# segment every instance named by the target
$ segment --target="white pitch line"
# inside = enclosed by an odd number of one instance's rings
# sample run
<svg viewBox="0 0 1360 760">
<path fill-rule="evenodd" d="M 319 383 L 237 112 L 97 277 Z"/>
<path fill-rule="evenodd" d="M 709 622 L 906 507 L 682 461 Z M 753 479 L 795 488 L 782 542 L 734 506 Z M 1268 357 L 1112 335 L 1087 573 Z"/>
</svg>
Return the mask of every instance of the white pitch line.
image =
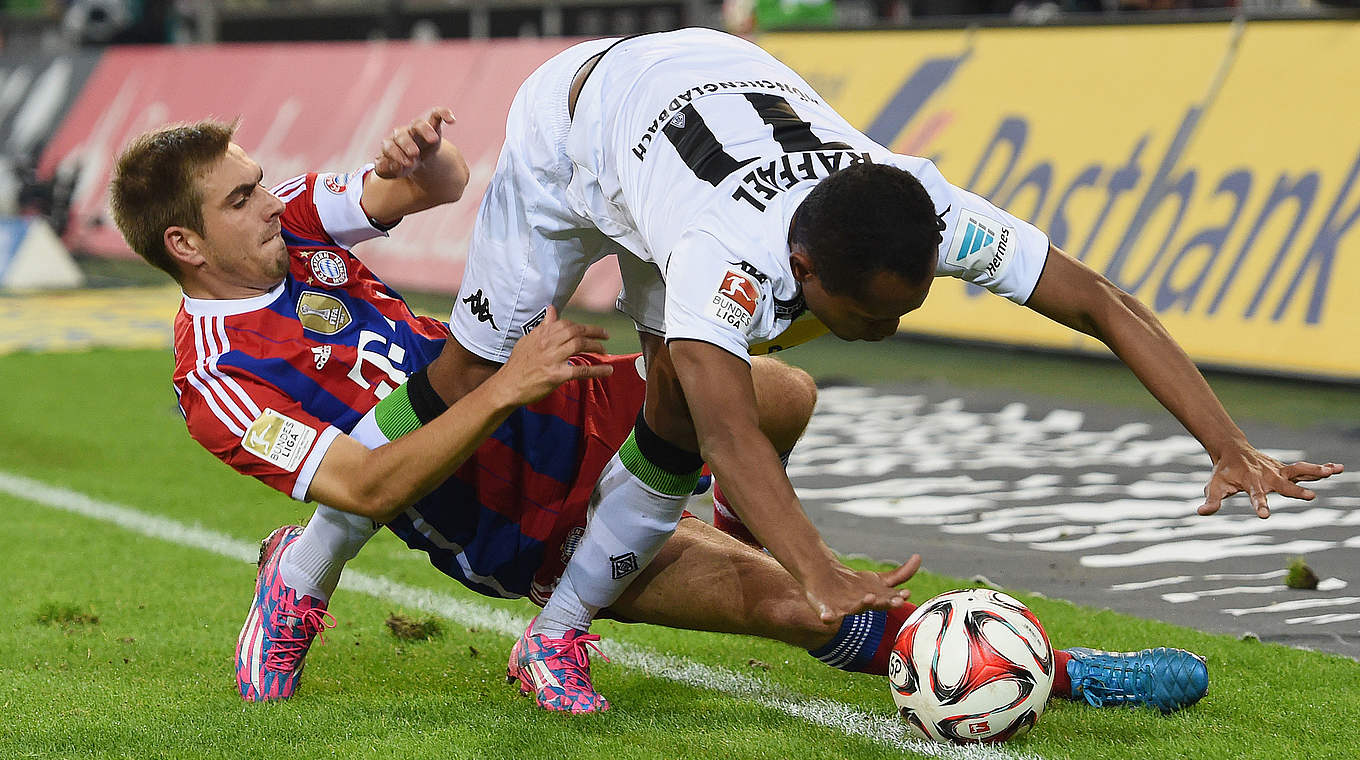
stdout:
<svg viewBox="0 0 1360 760">
<path fill-rule="evenodd" d="M 695 688 L 722 692 L 818 725 L 920 755 L 951 760 L 1040 760 L 1036 756 L 990 745 L 949 746 L 929 743 L 906 737 L 903 725 L 895 718 L 869 713 L 847 704 L 789 693 L 762 679 L 668 655 L 625 642 L 610 641 L 605 649 L 614 663 Z M 0 470 L 0 491 L 22 500 L 105 522 L 149 537 L 204 550 L 239 561 L 255 563 L 258 557 L 258 542 L 242 541 L 208 529 L 189 525 Z M 436 614 L 467 626 L 494 631 L 509 637 L 518 637 L 528 625 L 528 619 L 484 605 L 350 569 L 342 576 L 341 588 Z"/>
</svg>

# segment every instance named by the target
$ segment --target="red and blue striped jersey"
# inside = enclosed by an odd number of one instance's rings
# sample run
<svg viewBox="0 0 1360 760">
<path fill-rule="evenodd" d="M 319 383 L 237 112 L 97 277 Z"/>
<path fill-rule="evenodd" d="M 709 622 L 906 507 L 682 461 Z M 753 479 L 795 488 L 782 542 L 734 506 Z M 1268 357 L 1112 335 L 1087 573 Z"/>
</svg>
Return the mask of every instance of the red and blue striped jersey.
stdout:
<svg viewBox="0 0 1360 760">
<path fill-rule="evenodd" d="M 352 245 L 385 234 L 373 226 L 359 203 L 367 167 L 351 174 L 311 173 L 282 182 L 271 191 L 286 203 L 280 224 L 291 262 L 285 279 L 267 293 L 246 299 L 214 300 L 185 297 L 174 323 L 174 387 L 191 436 L 228 465 L 298 499 L 305 499 L 311 479 L 331 442 L 342 432 L 348 432 L 377 401 L 438 355 L 449 332 L 444 322 L 414 315 L 402 298 L 349 252 Z"/>
<path fill-rule="evenodd" d="M 173 381 L 191 436 L 230 466 L 302 501 L 314 475 L 334 437 L 348 432 L 381 398 L 439 355 L 449 331 L 444 322 L 414 315 L 402 299 L 348 251 L 351 246 L 379 235 L 359 205 L 363 172 L 351 175 L 307 174 L 282 183 L 272 191 L 287 203 L 281 223 L 291 268 L 283 282 L 266 294 L 238 301 L 185 298 L 174 325 L 175 367 Z M 435 567 L 482 594 L 530 597 L 542 604 L 554 586 L 584 528 L 591 491 L 602 469 L 630 432 L 646 391 L 635 357 L 584 356 L 575 360 L 612 363 L 616 371 L 609 377 L 568 383 L 542 400 L 514 412 L 456 473 L 387 526 L 412 548 L 426 552 Z"/>
<path fill-rule="evenodd" d="M 515 411 L 453 476 L 412 507 L 386 525 L 412 548 L 428 553 L 432 565 L 480 594 L 505 597 L 527 596 L 540 605 L 549 597 L 584 531 L 591 494 L 604 467 L 630 434 L 646 394 L 637 356 L 584 356 L 572 361 L 613 364 L 614 372 L 608 377 L 568 382 L 542 400 Z"/>
</svg>

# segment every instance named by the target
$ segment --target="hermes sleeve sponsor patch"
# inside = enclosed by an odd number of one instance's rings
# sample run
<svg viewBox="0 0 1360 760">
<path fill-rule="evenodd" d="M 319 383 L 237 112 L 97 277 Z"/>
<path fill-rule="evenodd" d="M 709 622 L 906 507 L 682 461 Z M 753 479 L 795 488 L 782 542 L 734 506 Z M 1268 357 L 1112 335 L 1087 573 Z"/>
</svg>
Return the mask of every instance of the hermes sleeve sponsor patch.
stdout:
<svg viewBox="0 0 1360 760">
<path fill-rule="evenodd" d="M 289 472 L 295 472 L 308 452 L 317 432 L 308 426 L 267 407 L 253 422 L 242 438 L 242 446 L 255 455 Z"/>
<path fill-rule="evenodd" d="M 998 278 L 1011 258 L 1015 244 L 1015 229 L 989 217 L 965 208 L 961 211 L 944 263 L 950 268 L 957 270 L 969 270 L 977 272 L 986 280 L 994 280 Z"/>
</svg>

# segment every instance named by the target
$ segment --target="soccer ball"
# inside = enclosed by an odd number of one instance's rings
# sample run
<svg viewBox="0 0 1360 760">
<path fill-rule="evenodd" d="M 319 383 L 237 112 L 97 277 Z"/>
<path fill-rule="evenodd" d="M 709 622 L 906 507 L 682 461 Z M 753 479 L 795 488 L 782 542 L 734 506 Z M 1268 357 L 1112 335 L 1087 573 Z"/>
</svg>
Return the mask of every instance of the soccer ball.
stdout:
<svg viewBox="0 0 1360 760">
<path fill-rule="evenodd" d="M 985 589 L 964 589 L 938 595 L 915 610 L 898 633 L 888 663 L 889 680 L 899 712 L 912 734 L 934 742 L 1001 742 L 1021 735 L 1036 723 L 1051 692 L 1054 674 L 1054 652 L 1037 617 L 1017 600 L 1001 592 Z"/>
</svg>

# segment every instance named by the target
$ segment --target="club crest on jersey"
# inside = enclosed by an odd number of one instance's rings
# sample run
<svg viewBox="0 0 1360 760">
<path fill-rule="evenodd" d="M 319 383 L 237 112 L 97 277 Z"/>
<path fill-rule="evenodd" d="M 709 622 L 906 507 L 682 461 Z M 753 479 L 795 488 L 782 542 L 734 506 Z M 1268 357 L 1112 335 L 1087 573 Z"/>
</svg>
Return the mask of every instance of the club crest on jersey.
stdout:
<svg viewBox="0 0 1360 760">
<path fill-rule="evenodd" d="M 994 280 L 999 277 L 1011 259 L 1015 240 L 1015 229 L 988 216 L 966 209 L 962 209 L 944 260 L 947 265 L 956 269 L 976 271 L 984 274 L 987 279 Z"/>
<path fill-rule="evenodd" d="M 317 280 L 326 285 L 336 287 L 343 285 L 349 278 L 345 260 L 337 253 L 326 250 L 312 251 L 310 258 L 310 269 Z"/>
<path fill-rule="evenodd" d="M 288 472 L 296 472 L 316 436 L 316 430 L 267 407 L 252 423 L 242 438 L 242 446 L 248 451 Z"/>
<path fill-rule="evenodd" d="M 711 301 L 708 311 L 710 315 L 742 331 L 746 330 L 752 322 L 760 297 L 760 290 L 757 281 L 751 276 L 739 271 L 728 270 L 723 276 Z"/>
<path fill-rule="evenodd" d="M 343 330 L 352 322 L 352 318 L 345 304 L 333 296 L 313 291 L 305 291 L 298 300 L 296 310 L 298 318 L 304 329 L 327 335 L 333 335 Z"/>
<path fill-rule="evenodd" d="M 341 195 L 345 193 L 349 179 L 349 174 L 326 174 L 322 184 L 331 194 Z"/>
</svg>

